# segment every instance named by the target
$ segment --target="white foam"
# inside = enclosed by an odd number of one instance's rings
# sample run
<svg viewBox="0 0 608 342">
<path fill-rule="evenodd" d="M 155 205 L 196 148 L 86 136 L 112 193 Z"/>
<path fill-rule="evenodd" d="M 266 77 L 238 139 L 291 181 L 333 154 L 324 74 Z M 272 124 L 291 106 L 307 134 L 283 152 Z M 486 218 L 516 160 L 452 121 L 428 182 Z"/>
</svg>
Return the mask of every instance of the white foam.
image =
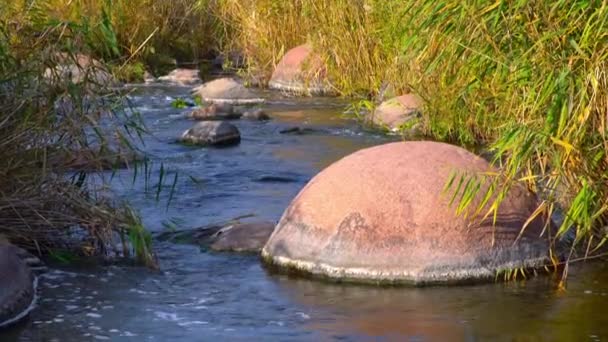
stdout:
<svg viewBox="0 0 608 342">
<path fill-rule="evenodd" d="M 159 311 L 155 311 L 154 314 L 160 319 L 164 320 L 173 321 L 174 322 L 179 320 L 179 318 L 176 313 L 171 313 Z"/>
</svg>

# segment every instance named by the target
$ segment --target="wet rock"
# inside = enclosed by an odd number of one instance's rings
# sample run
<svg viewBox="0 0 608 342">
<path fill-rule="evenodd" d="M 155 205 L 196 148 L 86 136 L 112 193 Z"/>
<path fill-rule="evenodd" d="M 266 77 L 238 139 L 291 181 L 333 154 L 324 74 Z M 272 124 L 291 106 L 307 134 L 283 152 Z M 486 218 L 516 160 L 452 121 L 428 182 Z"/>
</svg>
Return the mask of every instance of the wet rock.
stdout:
<svg viewBox="0 0 608 342">
<path fill-rule="evenodd" d="M 390 130 L 398 130 L 405 127 L 410 123 L 414 126 L 415 125 L 414 121 L 419 117 L 422 109 L 422 101 L 418 96 L 411 94 L 407 94 L 401 96 L 395 97 L 381 103 L 372 114 L 370 120 L 373 125 L 387 128 Z"/>
<path fill-rule="evenodd" d="M 176 85 L 183 86 L 192 86 L 196 84 L 200 84 L 202 81 L 199 75 L 199 70 L 195 69 L 189 69 L 179 68 L 172 71 L 167 75 L 159 77 L 158 80 L 159 81 Z"/>
<path fill-rule="evenodd" d="M 336 162 L 314 177 L 290 204 L 262 252 L 265 261 L 281 268 L 294 268 L 304 272 L 344 280 L 379 283 L 454 283 L 475 280 L 492 280 L 499 271 L 504 269 L 541 267 L 546 264 L 549 245 L 547 234 L 540 236 L 546 221 L 540 217 L 531 221 L 519 238 L 521 228 L 538 206 L 538 199 L 522 186 L 513 187 L 502 202 L 496 217 L 496 225 L 492 225 L 492 217 L 483 220 L 479 217 L 456 215 L 456 207 L 449 204 L 450 198 L 443 190 L 452 172 L 471 175 L 494 170 L 486 161 L 458 147 L 441 143 L 421 141 L 392 143 L 361 150 Z M 482 185 L 479 196 L 473 200 L 470 208 L 476 209 L 488 185 Z"/>
<path fill-rule="evenodd" d="M 294 48 L 288 51 L 278 64 L 275 69 L 268 84 L 271 89 L 281 90 L 298 94 L 311 95 L 328 95 L 332 93 L 327 80 L 325 64 L 318 54 L 314 53 L 310 45 L 305 44 Z"/>
<path fill-rule="evenodd" d="M 27 316 L 34 306 L 36 298 L 36 289 L 37 281 L 35 276 L 27 264 L 19 255 L 20 249 L 12 245 L 2 243 L 0 246 L 0 329 L 17 322 Z"/>
<path fill-rule="evenodd" d="M 221 146 L 234 145 L 240 143 L 240 133 L 236 126 L 224 121 L 203 121 L 196 124 L 196 125 L 184 132 L 181 138 L 181 142 L 189 144 L 208 146 Z"/>
<path fill-rule="evenodd" d="M 255 104 L 264 102 L 264 99 L 257 97 L 238 80 L 234 78 L 220 78 L 206 83 L 194 89 L 194 95 L 199 96 L 203 101 L 213 103 L 228 103 L 236 105 Z"/>
<path fill-rule="evenodd" d="M 211 238 L 210 249 L 217 251 L 248 252 L 255 253 L 259 253 L 274 230 L 275 224 L 272 222 L 260 222 L 256 223 L 237 223 L 226 226 L 217 231 Z"/>
<path fill-rule="evenodd" d="M 245 111 L 242 116 L 243 119 L 256 120 L 262 121 L 266 120 L 270 120 L 270 118 L 262 109 L 258 108 L 253 110 Z"/>
<path fill-rule="evenodd" d="M 101 62 L 83 54 L 79 54 L 73 55 L 65 53 L 59 53 L 56 59 L 57 65 L 53 68 L 47 68 L 44 75 L 45 79 L 53 83 L 62 82 L 69 79 L 72 83 L 80 84 L 85 82 L 89 84 L 94 84 L 102 86 L 112 85 L 117 83 L 116 79 L 111 75 Z"/>
<path fill-rule="evenodd" d="M 194 119 L 202 121 L 211 120 L 225 120 L 238 119 L 243 115 L 235 111 L 234 107 L 230 104 L 226 103 L 220 103 L 216 104 L 214 103 L 209 106 L 198 108 L 193 111 L 187 116 Z"/>
</svg>

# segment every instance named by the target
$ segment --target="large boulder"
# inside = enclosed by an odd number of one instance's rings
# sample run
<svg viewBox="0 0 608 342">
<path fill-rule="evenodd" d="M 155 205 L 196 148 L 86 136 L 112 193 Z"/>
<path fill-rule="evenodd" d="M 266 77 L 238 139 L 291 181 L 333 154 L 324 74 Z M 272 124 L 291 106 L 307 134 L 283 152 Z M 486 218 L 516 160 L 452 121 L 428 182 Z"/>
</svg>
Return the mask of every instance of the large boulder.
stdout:
<svg viewBox="0 0 608 342">
<path fill-rule="evenodd" d="M 384 127 L 392 131 L 398 130 L 407 126 L 412 126 L 411 129 L 415 124 L 416 119 L 420 116 L 422 108 L 422 102 L 420 98 L 413 94 L 406 94 L 396 97 L 395 97 L 381 103 L 371 115 L 371 124 L 377 126 Z"/>
<path fill-rule="evenodd" d="M 205 102 L 218 103 L 228 103 L 237 105 L 241 105 L 263 103 L 265 99 L 257 97 L 237 79 L 228 77 L 226 78 L 221 78 L 211 81 L 205 83 L 200 86 L 195 88 L 193 95 L 198 96 Z"/>
<path fill-rule="evenodd" d="M 214 234 L 211 238 L 212 243 L 210 245 L 210 249 L 217 251 L 246 252 L 253 253 L 259 253 L 266 243 L 275 228 L 275 224 L 271 222 L 258 222 L 254 223 L 236 223 L 225 226 Z"/>
<path fill-rule="evenodd" d="M 164 76 L 158 78 L 159 81 L 180 86 L 191 86 L 196 84 L 200 84 L 202 81 L 199 75 L 199 70 L 195 69 L 178 68 L 173 70 L 168 74 Z"/>
<path fill-rule="evenodd" d="M 240 133 L 236 126 L 224 121 L 202 121 L 197 124 L 183 133 L 181 138 L 181 142 L 194 145 L 213 146 L 221 146 L 234 145 L 240 143 Z"/>
<path fill-rule="evenodd" d="M 361 150 L 334 163 L 319 174 L 300 192 L 287 209 L 262 252 L 263 258 L 271 264 L 337 279 L 381 283 L 447 283 L 494 278 L 499 271 L 507 269 L 540 267 L 547 262 L 548 239 L 540 236 L 546 221 L 539 217 L 531 221 L 518 239 L 522 227 L 538 206 L 537 199 L 523 187 L 515 186 L 504 199 L 497 214 L 495 227 L 491 218 L 483 220 L 456 214 L 455 206 L 450 206 L 450 196 L 443 191 L 452 171 L 470 175 L 493 170 L 486 161 L 458 147 L 447 144 L 421 141 L 392 143 Z M 474 210 L 479 203 L 479 195 L 470 206 Z"/>
<path fill-rule="evenodd" d="M 13 324 L 26 316 L 33 309 L 36 298 L 36 287 L 37 281 L 35 276 L 27 264 L 19 255 L 20 249 L 12 245 L 0 243 L 0 328 Z"/>
<path fill-rule="evenodd" d="M 311 95 L 327 95 L 332 93 L 328 83 L 325 64 L 318 54 L 314 53 L 310 45 L 307 44 L 296 47 L 288 51 L 277 65 L 273 73 L 269 82 L 269 88 L 279 90 L 300 94 Z"/>
</svg>

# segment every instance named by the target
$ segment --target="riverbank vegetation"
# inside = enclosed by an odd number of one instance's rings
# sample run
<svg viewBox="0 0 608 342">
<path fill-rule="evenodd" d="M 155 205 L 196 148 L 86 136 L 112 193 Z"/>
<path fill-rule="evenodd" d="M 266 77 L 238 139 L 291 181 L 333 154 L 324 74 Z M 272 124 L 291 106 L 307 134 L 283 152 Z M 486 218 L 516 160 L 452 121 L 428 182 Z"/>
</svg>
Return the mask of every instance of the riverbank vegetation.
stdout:
<svg viewBox="0 0 608 342">
<path fill-rule="evenodd" d="M 499 202 L 502 190 L 515 182 L 524 182 L 544 199 L 536 214 L 549 215 L 559 207 L 564 217 L 559 236 L 569 235 L 588 253 L 605 243 L 608 208 L 608 142 L 607 138 L 608 86 L 608 6 L 604 2 L 565 0 L 551 2 L 507 1 L 440 2 L 427 0 L 343 0 L 327 1 L 305 0 L 132 0 L 78 1 L 59 0 L 31 1 L 23 0 L 0 6 L 7 43 L 2 52 L 15 62 L 2 66 L 13 73 L 23 67 L 39 66 L 35 72 L 41 72 L 50 55 L 45 49 L 31 50 L 32 46 L 74 51 L 79 49 L 109 64 L 114 73 L 127 80 L 141 80 L 146 69 L 159 74 L 178 63 L 196 65 L 220 52 L 228 54 L 237 52 L 244 57 L 246 67 L 241 72 L 265 83 L 283 54 L 297 45 L 309 42 L 327 64 L 329 78 L 338 94 L 369 103 L 394 95 L 414 92 L 425 100 L 422 130 L 427 138 L 493 151 L 501 177 L 495 177 L 492 188 Z M 464 180 L 463 193 L 475 191 L 477 183 Z M 45 33 L 50 26 L 54 37 L 63 41 L 61 47 Z M 77 29 L 81 34 L 64 41 L 66 33 Z M 52 95 L 43 92 L 34 96 L 44 98 Z M 23 108 L 17 102 L 9 108 Z M 26 57 L 13 56 L 18 50 Z M 19 34 L 10 27 L 16 23 Z M 38 122 L 27 121 L 31 125 L 42 125 Z"/>
<path fill-rule="evenodd" d="M 103 21 L 96 24 L 94 30 L 85 23 L 58 21 L 47 16 L 51 2 L 15 2 L 0 4 L 0 176 L 0 235 L 14 243 L 42 253 L 50 253 L 60 257 L 67 251 L 83 255 L 128 256 L 132 253 L 143 263 L 153 266 L 155 261 L 150 246 L 149 234 L 143 228 L 137 214 L 126 205 L 119 204 L 99 190 L 102 185 L 90 179 L 94 174 L 106 167 L 108 151 L 133 151 L 132 143 L 144 130 L 138 117 L 121 109 L 123 100 L 111 90 L 111 82 L 103 64 L 89 59 L 93 47 L 112 51 L 116 48 L 111 31 L 105 31 Z M 86 165 L 86 170 L 79 171 L 74 169 L 75 164 Z M 106 32 L 107 36 L 100 38 L 97 32 Z"/>
</svg>

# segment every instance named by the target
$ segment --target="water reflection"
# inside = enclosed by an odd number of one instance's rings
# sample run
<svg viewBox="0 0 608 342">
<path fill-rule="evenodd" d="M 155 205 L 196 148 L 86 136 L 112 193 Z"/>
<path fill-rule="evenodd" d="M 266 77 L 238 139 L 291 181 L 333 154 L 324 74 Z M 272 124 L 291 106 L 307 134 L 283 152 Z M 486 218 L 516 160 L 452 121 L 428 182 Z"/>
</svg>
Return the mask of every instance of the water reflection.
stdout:
<svg viewBox="0 0 608 342">
<path fill-rule="evenodd" d="M 409 288 L 405 287 L 380 288 L 319 282 L 296 277 L 277 275 L 273 277 L 283 295 L 325 318 L 309 321 L 307 329 L 324 332 L 328 338 L 334 336 L 357 336 L 438 341 L 504 340 L 576 340 L 584 337 L 592 339 L 597 336 L 608 336 L 608 320 L 602 313 L 608 302 L 606 295 L 608 280 L 603 266 L 595 264 L 584 267 L 571 276 L 571 288 L 564 294 L 556 290 L 555 282 L 549 275 L 521 282 L 454 287 Z M 589 283 L 589 279 L 603 278 Z M 587 285 L 594 290 L 584 289 Z"/>
</svg>

